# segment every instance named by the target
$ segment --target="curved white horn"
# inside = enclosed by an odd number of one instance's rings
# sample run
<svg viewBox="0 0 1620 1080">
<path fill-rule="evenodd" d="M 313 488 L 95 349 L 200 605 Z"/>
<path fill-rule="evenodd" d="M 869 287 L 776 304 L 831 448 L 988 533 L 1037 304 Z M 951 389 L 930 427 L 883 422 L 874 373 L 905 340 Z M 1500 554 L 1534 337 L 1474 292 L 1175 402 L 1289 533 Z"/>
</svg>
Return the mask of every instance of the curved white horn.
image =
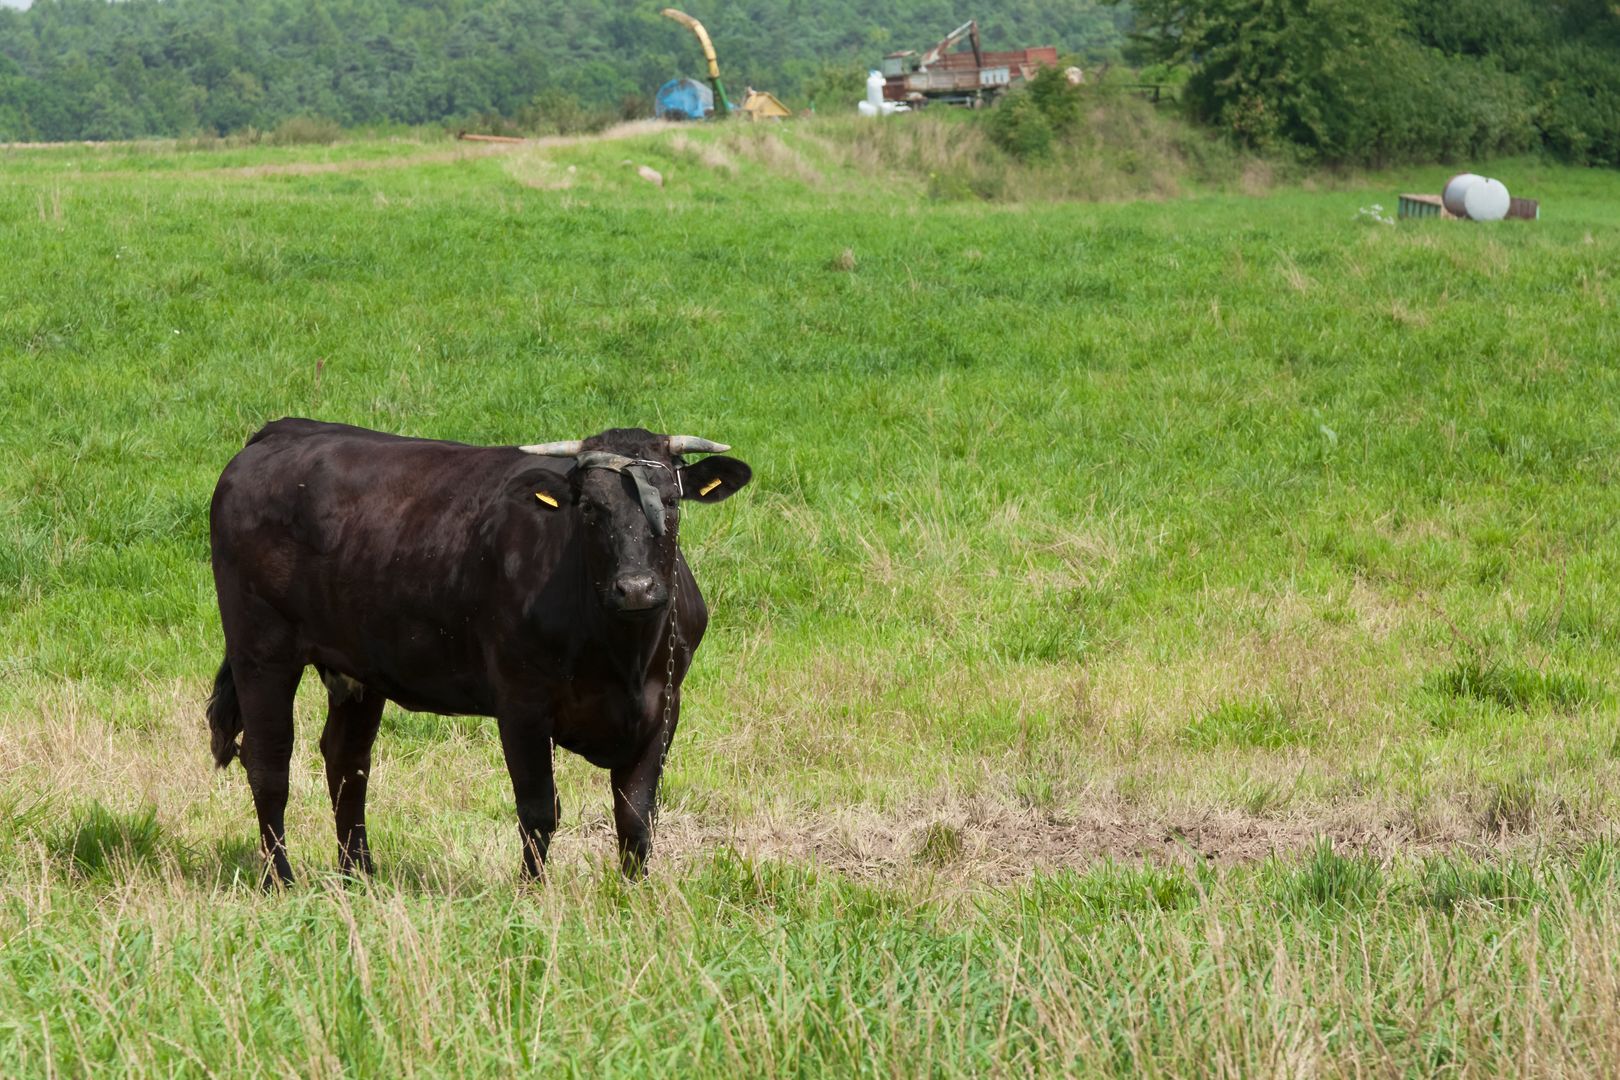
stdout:
<svg viewBox="0 0 1620 1080">
<path fill-rule="evenodd" d="M 729 445 L 716 443 L 703 438 L 686 435 L 674 435 L 669 437 L 669 450 L 672 455 L 679 455 L 687 453 L 722 453 L 730 449 Z"/>
<path fill-rule="evenodd" d="M 532 455 L 559 457 L 575 457 L 583 451 L 583 440 L 574 440 L 522 446 L 517 448 L 521 451 Z"/>
</svg>

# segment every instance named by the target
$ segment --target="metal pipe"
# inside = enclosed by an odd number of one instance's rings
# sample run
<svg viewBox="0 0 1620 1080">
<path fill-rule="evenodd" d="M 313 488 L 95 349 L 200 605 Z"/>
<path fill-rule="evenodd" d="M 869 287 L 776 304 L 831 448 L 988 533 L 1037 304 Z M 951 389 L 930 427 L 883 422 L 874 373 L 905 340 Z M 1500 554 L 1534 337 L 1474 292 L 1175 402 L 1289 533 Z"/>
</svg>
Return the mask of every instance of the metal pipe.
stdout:
<svg viewBox="0 0 1620 1080">
<path fill-rule="evenodd" d="M 717 107 L 721 116 L 729 115 L 732 107 L 721 82 L 717 57 L 710 38 L 706 30 L 699 21 L 683 12 L 672 8 L 661 9 L 660 14 L 677 22 L 693 32 L 698 39 L 708 65 L 709 80 L 715 92 Z"/>
</svg>

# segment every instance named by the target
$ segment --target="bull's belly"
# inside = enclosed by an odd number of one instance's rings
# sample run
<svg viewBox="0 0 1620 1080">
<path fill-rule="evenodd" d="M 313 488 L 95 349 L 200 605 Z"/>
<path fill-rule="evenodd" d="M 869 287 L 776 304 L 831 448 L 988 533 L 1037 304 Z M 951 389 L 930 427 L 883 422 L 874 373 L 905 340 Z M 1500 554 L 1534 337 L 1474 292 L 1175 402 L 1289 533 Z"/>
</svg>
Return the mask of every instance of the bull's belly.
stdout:
<svg viewBox="0 0 1620 1080">
<path fill-rule="evenodd" d="M 482 673 L 471 666 L 445 662 L 441 657 L 435 664 L 423 660 L 398 667 L 372 665 L 351 651 L 313 645 L 305 650 L 307 661 L 359 684 L 365 693 L 377 693 L 410 711 L 452 715 L 495 715 L 495 695 Z"/>
<path fill-rule="evenodd" d="M 608 682 L 595 684 L 583 679 L 541 680 L 520 690 L 493 685 L 480 670 L 422 666 L 408 673 L 365 666 L 341 651 L 314 647 L 308 652 L 310 662 L 361 685 L 365 694 L 377 693 L 408 711 L 448 715 L 498 716 L 497 700 L 507 701 L 516 713 L 531 713 L 536 722 L 550 724 L 555 744 L 605 769 L 635 761 L 663 724 L 661 688 L 655 685 L 638 691 Z"/>
<path fill-rule="evenodd" d="M 496 713 L 492 707 L 472 697 L 450 693 L 425 695 L 418 689 L 403 689 L 385 682 L 380 682 L 376 689 L 385 697 L 407 711 L 430 713 L 448 716 L 474 715 L 479 716 L 492 716 Z"/>
<path fill-rule="evenodd" d="M 638 760 L 642 750 L 661 728 L 662 712 L 648 708 L 643 696 L 618 688 L 607 688 L 597 692 L 580 692 L 576 686 L 559 701 L 552 718 L 554 743 L 600 767 L 612 768 Z"/>
</svg>

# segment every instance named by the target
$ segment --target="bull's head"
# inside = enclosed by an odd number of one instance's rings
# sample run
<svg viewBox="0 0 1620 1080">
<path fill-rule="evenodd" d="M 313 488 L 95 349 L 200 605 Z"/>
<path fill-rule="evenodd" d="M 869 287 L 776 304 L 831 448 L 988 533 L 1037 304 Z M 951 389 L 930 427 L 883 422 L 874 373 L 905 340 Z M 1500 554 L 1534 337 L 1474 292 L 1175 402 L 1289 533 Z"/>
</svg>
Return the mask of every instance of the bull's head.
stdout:
<svg viewBox="0 0 1620 1080">
<path fill-rule="evenodd" d="M 571 507 L 579 516 L 589 572 L 604 606 L 623 613 L 652 613 L 668 604 L 676 563 L 681 501 L 720 502 L 751 481 L 750 466 L 732 457 L 710 456 L 688 464 L 684 459 L 687 454 L 719 455 L 730 447 L 691 436 L 664 436 L 638 428 L 612 429 L 587 439 L 520 447 L 526 453 L 574 461 L 559 491 L 535 493 L 541 504 L 556 509 Z"/>
</svg>

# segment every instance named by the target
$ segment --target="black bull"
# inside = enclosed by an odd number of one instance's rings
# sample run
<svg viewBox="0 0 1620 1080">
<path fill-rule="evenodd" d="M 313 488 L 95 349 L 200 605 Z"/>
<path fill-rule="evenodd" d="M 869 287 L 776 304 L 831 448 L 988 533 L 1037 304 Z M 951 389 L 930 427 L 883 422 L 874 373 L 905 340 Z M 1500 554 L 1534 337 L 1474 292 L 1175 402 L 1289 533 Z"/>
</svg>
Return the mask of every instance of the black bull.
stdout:
<svg viewBox="0 0 1620 1080">
<path fill-rule="evenodd" d="M 707 625 L 707 608 L 677 544 L 681 501 L 719 502 L 749 482 L 751 470 L 736 458 L 709 456 L 688 464 L 681 454 L 726 449 L 702 440 L 617 428 L 578 443 L 529 448 L 485 447 L 407 438 L 336 424 L 286 418 L 267 425 L 226 465 L 209 512 L 212 559 L 226 652 L 208 708 L 215 759 L 222 768 L 240 752 L 258 816 L 268 884 L 291 881 L 284 832 L 296 691 L 306 665 L 315 665 L 329 691 L 328 717 L 320 740 L 344 871 L 372 871 L 363 814 L 373 745 L 386 700 L 411 710 L 495 717 L 514 792 L 526 874 L 539 874 L 560 812 L 553 777 L 553 742 L 609 770 L 623 871 L 638 876 L 648 858 L 660 771 L 680 713 L 680 686 Z"/>
</svg>

